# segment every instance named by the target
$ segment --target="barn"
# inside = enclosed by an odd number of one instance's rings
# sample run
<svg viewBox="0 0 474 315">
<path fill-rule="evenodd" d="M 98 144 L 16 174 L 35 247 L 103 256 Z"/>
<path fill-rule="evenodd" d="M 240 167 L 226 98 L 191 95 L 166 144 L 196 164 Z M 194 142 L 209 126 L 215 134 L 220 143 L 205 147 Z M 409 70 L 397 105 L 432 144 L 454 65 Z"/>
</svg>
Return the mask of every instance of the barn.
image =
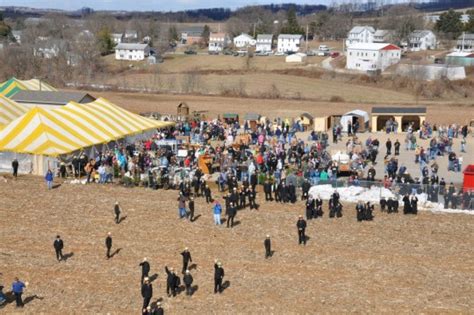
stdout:
<svg viewBox="0 0 474 315">
<path fill-rule="evenodd" d="M 372 132 L 384 130 L 386 124 L 390 119 L 397 123 L 399 131 L 405 131 L 408 126 L 413 123 L 414 129 L 418 129 L 423 122 L 425 121 L 427 112 L 426 107 L 373 107 L 371 114 L 371 128 Z"/>
</svg>

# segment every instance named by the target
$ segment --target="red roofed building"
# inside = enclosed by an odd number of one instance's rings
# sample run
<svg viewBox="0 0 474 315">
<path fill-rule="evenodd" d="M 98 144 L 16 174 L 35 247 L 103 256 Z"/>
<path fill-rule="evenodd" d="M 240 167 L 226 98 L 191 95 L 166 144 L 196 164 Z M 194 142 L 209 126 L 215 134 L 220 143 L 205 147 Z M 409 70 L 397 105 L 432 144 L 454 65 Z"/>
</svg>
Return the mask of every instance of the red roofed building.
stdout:
<svg viewBox="0 0 474 315">
<path fill-rule="evenodd" d="M 399 63 L 401 58 L 401 48 L 395 45 L 386 43 L 356 43 L 347 48 L 347 57 L 346 68 L 349 69 L 362 71 L 364 72 L 369 71 L 384 70 L 391 65 Z"/>
</svg>

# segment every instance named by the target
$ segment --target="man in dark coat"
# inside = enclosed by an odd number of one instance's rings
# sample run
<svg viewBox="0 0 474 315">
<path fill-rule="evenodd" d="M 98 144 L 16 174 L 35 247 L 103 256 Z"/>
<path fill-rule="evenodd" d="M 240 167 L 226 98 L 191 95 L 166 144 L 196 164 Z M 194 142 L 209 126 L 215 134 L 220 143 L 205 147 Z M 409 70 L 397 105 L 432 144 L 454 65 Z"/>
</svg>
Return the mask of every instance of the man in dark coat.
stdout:
<svg viewBox="0 0 474 315">
<path fill-rule="evenodd" d="M 244 209 L 246 206 L 247 192 L 243 189 L 245 188 L 241 188 L 240 192 L 239 193 L 239 209 Z"/>
<path fill-rule="evenodd" d="M 153 295 L 153 290 L 152 285 L 149 280 L 148 278 L 145 278 L 141 288 L 141 292 L 143 299 L 143 305 L 142 310 L 146 311 L 147 307 L 148 307 L 150 302 Z"/>
<path fill-rule="evenodd" d="M 266 180 L 264 184 L 265 201 L 273 201 L 272 194 L 272 186 L 269 180 Z"/>
<path fill-rule="evenodd" d="M 166 290 L 169 297 L 172 295 L 173 297 L 176 296 L 177 290 L 179 287 L 179 282 L 178 284 L 179 278 L 175 273 L 173 268 L 168 269 L 167 265 L 166 267 L 165 265 L 165 271 L 167 274 L 167 290 Z"/>
<path fill-rule="evenodd" d="M 365 205 L 364 210 L 364 220 L 369 221 L 373 220 L 373 212 L 374 206 L 369 203 L 371 202 L 367 202 Z"/>
<path fill-rule="evenodd" d="M 189 262 L 192 262 L 192 258 L 190 253 L 188 247 L 185 247 L 183 252 L 181 252 L 181 254 L 183 258 L 183 264 L 182 273 L 184 274 L 187 269 L 188 271 L 188 266 Z"/>
<path fill-rule="evenodd" d="M 58 234 L 53 244 L 58 262 L 59 262 L 64 259 L 62 252 L 64 245 L 63 241 L 60 237 Z"/>
<path fill-rule="evenodd" d="M 414 195 L 412 195 L 410 199 L 411 213 L 411 214 L 415 214 L 416 216 L 417 212 L 418 206 L 417 208 L 418 198 Z"/>
<path fill-rule="evenodd" d="M 204 193 L 206 199 L 206 203 L 212 203 L 212 200 L 211 191 L 210 187 L 206 184 L 205 186 Z"/>
<path fill-rule="evenodd" d="M 316 216 L 314 214 L 314 200 L 310 199 L 307 199 L 306 202 L 306 218 L 307 220 L 311 220 L 314 216 L 316 219 Z"/>
<path fill-rule="evenodd" d="M 228 212 L 227 227 L 228 229 L 230 224 L 230 227 L 233 227 L 234 223 L 234 219 L 237 213 L 236 203 L 235 205 L 232 201 L 230 204 L 230 206 Z"/>
<path fill-rule="evenodd" d="M 387 204 L 387 199 L 386 201 L 385 197 L 381 197 L 380 202 L 380 204 L 381 212 L 385 212 L 385 211 Z"/>
<path fill-rule="evenodd" d="M 356 204 L 357 221 L 359 222 L 363 221 L 364 209 L 365 211 L 362 201 L 359 200 L 357 206 Z"/>
<path fill-rule="evenodd" d="M 111 232 L 108 232 L 108 234 L 106 238 L 105 243 L 107 249 L 106 256 L 108 260 L 111 256 L 110 256 L 112 245 L 112 241 Z"/>
<path fill-rule="evenodd" d="M 255 203 L 256 197 L 256 190 L 254 190 L 248 189 L 247 191 L 249 202 L 250 209 L 256 209 L 258 208 L 256 202 Z"/>
<path fill-rule="evenodd" d="M 410 198 L 408 194 L 406 194 L 403 198 L 402 200 L 404 204 L 403 213 L 405 214 L 409 214 L 413 211 L 411 211 L 411 207 Z"/>
<path fill-rule="evenodd" d="M 13 175 L 16 179 L 17 177 L 19 165 L 19 163 L 17 159 L 15 159 L 12 161 Z"/>
<path fill-rule="evenodd" d="M 142 271 L 141 282 L 143 283 L 145 278 L 149 277 L 150 267 L 149 261 L 148 263 L 146 256 L 141 263 L 140 262 L 139 267 L 141 267 Z"/>
<path fill-rule="evenodd" d="M 395 153 L 394 151 L 395 156 L 398 156 L 400 153 L 399 154 L 400 150 L 400 143 L 398 139 L 397 138 L 394 144 L 394 149 Z"/>
<path fill-rule="evenodd" d="M 266 239 L 264 240 L 265 254 L 265 258 L 268 258 L 272 256 L 271 246 L 271 242 L 270 235 L 266 235 Z"/>
<path fill-rule="evenodd" d="M 188 216 L 189 219 L 192 223 L 194 220 L 194 212 L 195 210 L 194 197 L 191 196 L 189 199 L 188 204 L 189 211 Z"/>
<path fill-rule="evenodd" d="M 295 203 L 297 198 L 296 197 L 296 189 L 294 185 L 290 182 L 287 189 L 288 189 L 288 199 L 291 203 Z"/>
<path fill-rule="evenodd" d="M 308 199 L 309 189 L 310 191 L 311 185 L 308 179 L 306 178 L 302 184 L 302 200 L 304 200 Z"/>
<path fill-rule="evenodd" d="M 183 277 L 183 282 L 185 286 L 186 294 L 186 295 L 191 296 L 192 294 L 192 287 L 193 279 L 192 275 L 191 275 L 189 270 L 185 270 L 185 273 Z"/>
<path fill-rule="evenodd" d="M 250 177 L 250 183 L 252 191 L 255 191 L 256 187 L 258 183 L 258 171 L 254 172 Z"/>
<path fill-rule="evenodd" d="M 390 139 L 389 138 L 386 142 L 386 154 L 387 156 L 391 155 L 392 143 Z"/>
<path fill-rule="evenodd" d="M 222 284 L 224 276 L 225 275 L 224 270 L 222 266 L 222 263 L 216 259 L 215 261 L 214 268 L 215 272 L 214 273 L 214 293 L 218 293 L 216 292 L 222 293 L 223 287 L 222 289 Z"/>
<path fill-rule="evenodd" d="M 117 225 L 120 221 L 120 219 L 121 209 L 118 201 L 117 200 L 114 206 L 115 220 L 115 221 Z"/>
<path fill-rule="evenodd" d="M 297 226 L 298 234 L 299 244 L 303 244 L 306 245 L 306 238 L 305 231 L 307 224 L 305 220 L 304 221 L 303 216 L 300 215 L 296 225 Z"/>
</svg>

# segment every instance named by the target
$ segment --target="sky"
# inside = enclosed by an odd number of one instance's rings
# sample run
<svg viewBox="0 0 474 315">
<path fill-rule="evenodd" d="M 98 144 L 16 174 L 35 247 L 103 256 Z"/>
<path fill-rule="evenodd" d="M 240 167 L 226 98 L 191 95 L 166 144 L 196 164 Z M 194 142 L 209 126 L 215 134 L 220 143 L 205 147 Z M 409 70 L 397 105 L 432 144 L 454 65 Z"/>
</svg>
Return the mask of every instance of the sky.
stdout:
<svg viewBox="0 0 474 315">
<path fill-rule="evenodd" d="M 120 0 L 0 0 L 0 6 L 23 6 L 35 8 L 48 8 L 68 10 L 75 10 L 84 7 L 89 7 L 98 10 L 118 10 L 141 11 L 175 11 L 204 8 L 224 7 L 233 9 L 248 5 L 277 3 L 289 3 L 287 2 L 302 4 L 329 4 L 331 0 L 239 0 L 174 0 L 170 1 L 162 0 L 146 0 L 142 1 Z"/>
</svg>

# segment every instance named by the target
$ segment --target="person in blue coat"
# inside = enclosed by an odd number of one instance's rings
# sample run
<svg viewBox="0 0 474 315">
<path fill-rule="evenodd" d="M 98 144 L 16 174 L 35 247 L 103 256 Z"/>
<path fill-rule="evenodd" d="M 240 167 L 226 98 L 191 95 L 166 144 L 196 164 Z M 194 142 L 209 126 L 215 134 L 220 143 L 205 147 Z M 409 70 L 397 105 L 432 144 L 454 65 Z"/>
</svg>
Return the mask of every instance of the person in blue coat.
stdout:
<svg viewBox="0 0 474 315">
<path fill-rule="evenodd" d="M 26 285 L 16 277 L 13 283 L 12 284 L 12 291 L 15 297 L 17 307 L 22 307 L 24 306 L 22 298 L 23 291 L 26 287 Z"/>
<path fill-rule="evenodd" d="M 47 186 L 48 190 L 52 189 L 53 183 L 53 174 L 51 170 L 51 169 L 48 168 L 48 170 L 45 176 L 45 179 L 47 183 Z"/>
<path fill-rule="evenodd" d="M 222 207 L 220 203 L 216 200 L 213 207 L 214 221 L 216 225 L 220 225 L 221 223 L 221 217 Z"/>
</svg>

